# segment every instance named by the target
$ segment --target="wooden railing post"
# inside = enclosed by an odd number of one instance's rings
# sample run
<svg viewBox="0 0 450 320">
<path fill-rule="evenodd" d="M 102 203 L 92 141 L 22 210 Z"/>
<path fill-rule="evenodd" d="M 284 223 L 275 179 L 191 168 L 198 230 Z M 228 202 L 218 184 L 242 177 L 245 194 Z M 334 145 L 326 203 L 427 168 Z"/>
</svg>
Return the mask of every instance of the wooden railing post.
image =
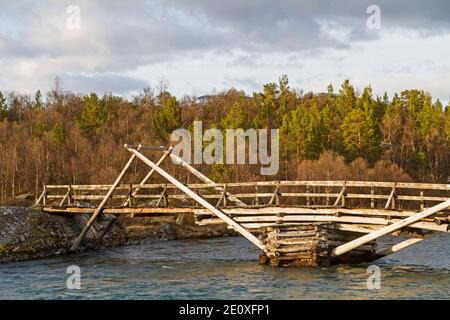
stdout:
<svg viewBox="0 0 450 320">
<path fill-rule="evenodd" d="M 307 185 L 306 188 L 307 197 L 306 198 L 306 203 L 309 208 L 310 205 L 310 200 L 309 193 L 310 193 L 309 189 L 309 185 Z"/>
<path fill-rule="evenodd" d="M 420 207 L 421 211 L 423 211 L 425 207 L 424 198 L 423 200 L 424 195 L 424 191 L 422 189 L 420 192 L 421 201 L 420 202 Z"/>
<path fill-rule="evenodd" d="M 72 203 L 72 194 L 73 190 L 72 189 L 72 185 L 69 185 L 68 190 L 69 193 L 68 198 L 68 205 L 70 206 Z"/>
<path fill-rule="evenodd" d="M 373 185 L 371 188 L 371 208 L 374 208 L 375 206 L 375 201 L 374 197 L 375 191 Z"/>
<path fill-rule="evenodd" d="M 43 191 L 37 200 L 36 199 L 35 205 L 38 206 L 42 201 L 43 203 L 43 199 L 45 198 L 45 192 L 46 194 L 45 188 L 45 184 L 43 187 Z M 45 204 L 42 205 L 45 206 Z"/>
<path fill-rule="evenodd" d="M 44 185 L 43 198 L 42 202 L 44 207 L 46 206 L 47 190 L 46 185 Z"/>
<path fill-rule="evenodd" d="M 227 205 L 227 185 L 225 182 L 223 189 L 223 206 L 226 207 Z"/>
</svg>

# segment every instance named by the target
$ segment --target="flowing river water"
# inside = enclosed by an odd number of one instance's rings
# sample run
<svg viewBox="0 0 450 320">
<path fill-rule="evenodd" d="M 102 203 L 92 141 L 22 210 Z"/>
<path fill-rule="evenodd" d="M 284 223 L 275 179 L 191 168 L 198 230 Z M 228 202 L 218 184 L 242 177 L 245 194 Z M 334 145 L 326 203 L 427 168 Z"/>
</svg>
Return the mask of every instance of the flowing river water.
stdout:
<svg viewBox="0 0 450 320">
<path fill-rule="evenodd" d="M 144 244 L 120 247 L 33 261 L 0 264 L 0 299 L 433 299 L 450 299 L 450 235 L 442 235 L 426 240 L 401 252 L 373 263 L 380 268 L 380 288 L 368 289 L 367 280 L 372 274 L 367 272 L 370 264 L 312 268 L 275 268 L 258 264 L 259 251 L 244 238 L 236 237 L 198 240 L 150 241 Z M 79 266 L 81 273 L 81 288 L 69 290 L 66 284 L 68 277 L 67 268 L 72 265 Z"/>
</svg>

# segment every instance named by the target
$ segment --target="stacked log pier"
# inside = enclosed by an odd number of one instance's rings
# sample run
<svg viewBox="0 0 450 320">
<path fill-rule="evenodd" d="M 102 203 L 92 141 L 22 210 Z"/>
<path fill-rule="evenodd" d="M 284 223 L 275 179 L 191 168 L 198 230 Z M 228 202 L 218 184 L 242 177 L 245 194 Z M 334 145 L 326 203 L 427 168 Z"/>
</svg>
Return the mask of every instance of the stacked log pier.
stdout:
<svg viewBox="0 0 450 320">
<path fill-rule="evenodd" d="M 341 263 L 360 263 L 368 261 L 371 256 L 375 253 L 376 247 L 376 242 L 372 241 L 365 245 L 360 247 L 353 251 L 338 257 L 332 257 L 331 253 L 333 249 L 345 243 L 358 238 L 360 234 L 353 232 L 343 231 L 336 228 L 334 223 L 303 223 L 305 224 L 287 225 L 282 225 L 274 227 L 267 227 L 264 240 L 266 250 L 266 254 L 260 255 L 260 263 L 265 264 L 269 264 L 275 267 L 300 266 L 324 266 Z"/>
</svg>

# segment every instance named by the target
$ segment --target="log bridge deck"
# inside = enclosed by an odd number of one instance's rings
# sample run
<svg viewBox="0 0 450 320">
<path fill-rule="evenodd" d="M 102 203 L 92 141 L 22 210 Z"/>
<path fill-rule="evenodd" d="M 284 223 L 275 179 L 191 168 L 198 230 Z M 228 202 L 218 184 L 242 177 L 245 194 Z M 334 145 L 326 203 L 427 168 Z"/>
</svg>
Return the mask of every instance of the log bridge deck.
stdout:
<svg viewBox="0 0 450 320">
<path fill-rule="evenodd" d="M 450 184 L 353 181 L 269 181 L 219 184 L 213 181 L 171 152 L 173 148 L 133 146 L 124 145 L 131 157 L 112 185 L 46 185 L 36 204 L 45 212 L 57 214 L 72 214 L 89 213 L 91 217 L 80 235 L 73 243 L 72 250 L 76 250 L 95 220 L 102 214 L 110 214 L 114 216 L 97 235 L 100 241 L 118 218 L 123 215 L 134 216 L 149 216 L 193 214 L 198 225 L 226 224 L 261 249 L 260 262 L 278 266 L 315 266 L 342 263 L 357 263 L 374 261 L 408 247 L 440 233 L 450 232 Z M 166 158 L 171 158 L 173 162 L 186 169 L 190 175 L 199 179 L 200 183 L 184 184 L 160 166 Z M 140 160 L 149 167 L 149 173 L 137 184 L 123 184 L 122 180 L 136 158 Z M 385 248 L 377 248 L 377 239 L 386 235 L 407 236 L 406 240 Z M 163 152 L 161 158 L 155 163 L 142 153 L 147 150 Z M 167 184 L 147 183 L 155 172 L 167 180 Z"/>
</svg>

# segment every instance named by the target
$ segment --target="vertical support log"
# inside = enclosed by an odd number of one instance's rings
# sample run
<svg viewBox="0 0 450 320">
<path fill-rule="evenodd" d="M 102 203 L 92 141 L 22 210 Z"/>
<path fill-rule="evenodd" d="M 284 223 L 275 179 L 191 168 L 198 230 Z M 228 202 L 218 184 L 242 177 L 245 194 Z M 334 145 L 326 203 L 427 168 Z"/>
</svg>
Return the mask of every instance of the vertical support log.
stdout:
<svg viewBox="0 0 450 320">
<path fill-rule="evenodd" d="M 93 214 L 89 220 L 81 233 L 75 240 L 70 250 L 73 251 L 77 249 L 97 217 L 101 212 L 109 199 L 123 178 L 125 174 L 135 159 L 137 157 L 133 154 L 128 161 L 122 171 L 116 179 L 114 183 L 109 190 L 103 199 L 100 204 L 95 210 Z M 138 146 L 138 150 L 140 150 L 142 146 Z"/>
</svg>

